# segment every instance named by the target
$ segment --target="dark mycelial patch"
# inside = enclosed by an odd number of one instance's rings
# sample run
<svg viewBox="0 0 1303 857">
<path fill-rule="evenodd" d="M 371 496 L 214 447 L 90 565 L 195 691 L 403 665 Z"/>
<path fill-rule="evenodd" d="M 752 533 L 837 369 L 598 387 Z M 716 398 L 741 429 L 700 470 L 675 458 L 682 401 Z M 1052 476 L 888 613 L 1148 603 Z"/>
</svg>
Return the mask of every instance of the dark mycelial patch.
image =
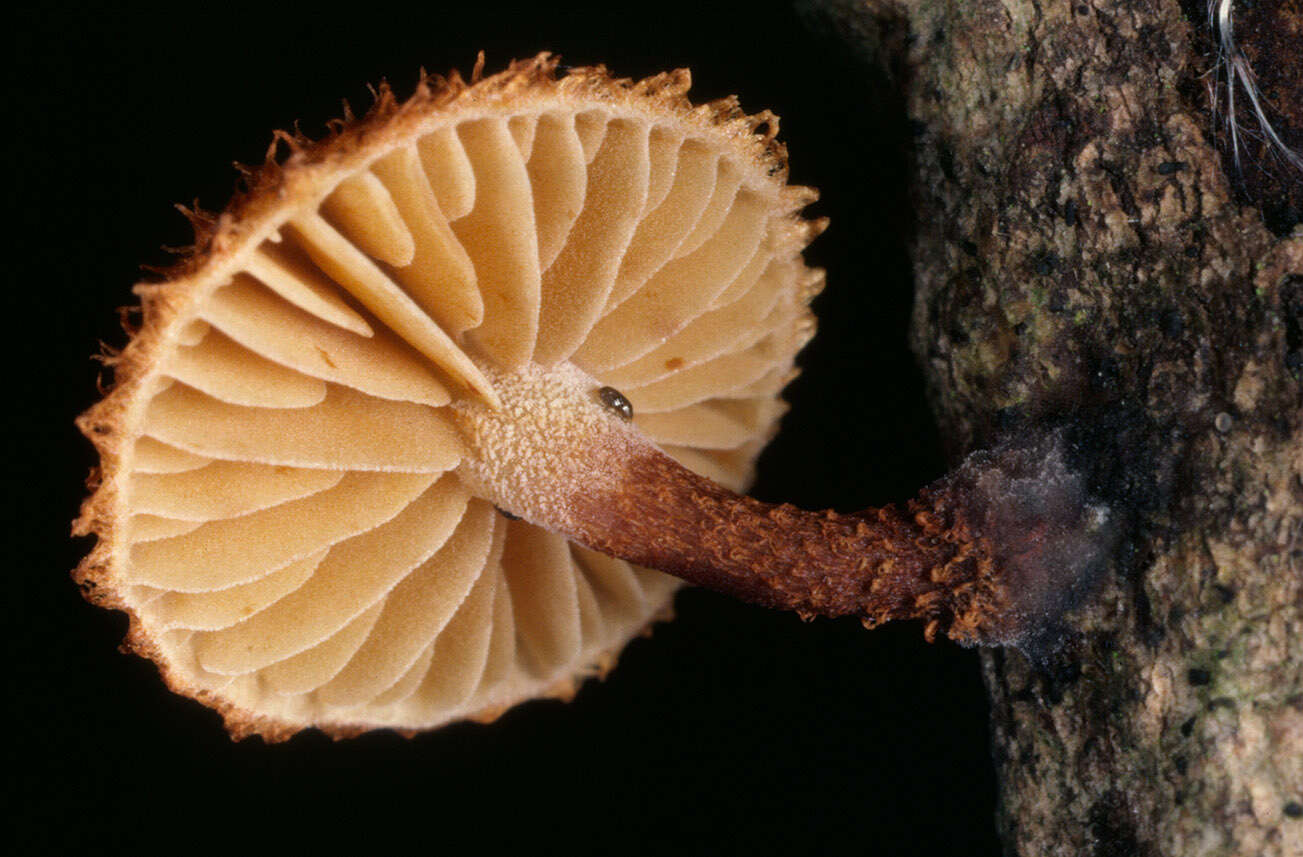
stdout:
<svg viewBox="0 0 1303 857">
<path fill-rule="evenodd" d="M 972 454 L 945 482 L 956 487 L 967 503 L 966 513 L 995 549 L 1002 585 L 1010 601 L 1006 635 L 995 643 L 1018 646 L 1035 659 L 1058 646 L 1061 616 L 1091 590 L 1107 565 L 1120 534 L 1113 511 L 1099 493 L 1090 491 L 1091 470 L 1083 449 L 1075 449 L 1065 428 L 1040 426 L 1015 431 L 991 450 Z"/>
<path fill-rule="evenodd" d="M 984 534 L 999 547 L 1010 590 L 1020 593 L 1025 620 L 1017 637 L 1007 640 L 1043 668 L 1067 638 L 1064 616 L 1092 592 L 1111 566 L 1130 589 L 1142 590 L 1138 576 L 1147 559 L 1130 549 L 1156 512 L 1168 507 L 1184 446 L 1168 427 L 1156 425 L 1134 401 L 1113 399 L 1117 383 L 1108 369 L 1101 367 L 1079 397 L 1090 404 L 1065 402 L 1063 412 L 1050 414 L 1020 407 L 1004 410 L 994 429 L 1001 439 L 987 452 L 974 454 L 949 479 L 967 479 L 974 483 L 970 493 L 980 510 L 970 513 L 983 522 Z"/>
</svg>

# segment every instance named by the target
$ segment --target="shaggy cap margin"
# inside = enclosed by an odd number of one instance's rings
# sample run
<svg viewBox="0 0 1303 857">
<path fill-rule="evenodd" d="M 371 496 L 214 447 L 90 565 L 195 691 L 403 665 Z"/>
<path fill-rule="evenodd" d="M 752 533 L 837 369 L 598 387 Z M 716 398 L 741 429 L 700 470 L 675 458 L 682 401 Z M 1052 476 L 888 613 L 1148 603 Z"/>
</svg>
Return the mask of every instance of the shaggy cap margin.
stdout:
<svg viewBox="0 0 1303 857">
<path fill-rule="evenodd" d="M 364 116 L 355 117 L 345 102 L 343 118 L 328 121 L 326 137 L 314 141 L 296 129 L 275 131 L 263 164 L 253 169 L 237 164 L 243 184 L 220 214 L 178 205 L 195 231 L 195 240 L 174 266 L 150 270 L 162 279 L 138 284 L 132 290 L 141 300 L 139 326 L 127 322 L 133 307 L 121 310 L 129 342 L 120 352 L 107 348 L 98 358 L 114 375 L 111 383 L 99 385 L 103 398 L 75 421 L 101 458 L 85 480 L 89 494 L 72 526 L 72 536 L 95 536 L 98 541 L 72 574 L 85 599 L 98 606 L 126 613 L 130 623 L 122 650 L 152 659 L 169 689 L 219 711 L 233 740 L 259 734 L 267 743 L 284 741 L 306 728 L 316 728 L 336 739 L 351 738 L 375 727 L 292 723 L 252 713 L 186 681 L 168 663 L 134 611 L 118 596 L 113 554 L 120 539 L 119 486 L 127 414 L 160 348 L 170 343 L 168 328 L 195 301 L 199 286 L 219 277 L 241 251 L 262 241 L 284 221 L 284 212 L 305 200 L 321 196 L 342 177 L 366 166 L 381 153 L 427 132 L 432 121 L 454 115 L 538 106 L 612 107 L 675 124 L 725 143 L 766 180 L 780 186 L 792 239 L 805 247 L 827 227 L 827 218 L 806 220 L 796 212 L 818 199 L 814 188 L 787 185 L 787 147 L 776 139 L 780 119 L 769 110 L 747 115 L 734 95 L 695 106 L 685 96 L 692 83 L 689 69 L 675 69 L 639 81 L 613 77 L 604 66 L 570 67 L 559 77 L 560 56 L 549 53 L 511 62 L 506 70 L 484 78 L 484 53 L 480 52 L 468 83 L 456 69 L 444 77 L 421 71 L 414 95 L 400 102 L 386 81 L 372 88 L 374 102 Z M 536 698 L 572 699 L 580 681 L 591 676 L 604 677 L 614 665 L 617 652 L 612 650 L 573 678 L 558 683 Z M 467 718 L 489 723 L 515 703 L 503 703 Z M 642 634 L 673 615 L 668 607 L 649 622 Z M 409 737 L 425 730 L 392 730 Z"/>
</svg>

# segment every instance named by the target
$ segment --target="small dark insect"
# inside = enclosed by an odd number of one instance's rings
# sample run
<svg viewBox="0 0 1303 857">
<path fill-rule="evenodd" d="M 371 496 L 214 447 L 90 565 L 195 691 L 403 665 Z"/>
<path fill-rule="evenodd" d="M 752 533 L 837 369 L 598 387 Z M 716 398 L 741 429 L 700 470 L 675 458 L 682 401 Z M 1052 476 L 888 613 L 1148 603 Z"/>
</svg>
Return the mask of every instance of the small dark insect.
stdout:
<svg viewBox="0 0 1303 857">
<path fill-rule="evenodd" d="M 1157 173 L 1164 176 L 1173 174 L 1185 168 L 1186 163 L 1182 161 L 1169 161 L 1159 164 L 1156 168 Z"/>
<path fill-rule="evenodd" d="M 604 406 L 615 412 L 625 421 L 631 421 L 633 417 L 633 407 L 629 400 L 618 390 L 609 386 L 603 386 L 598 391 L 598 396 Z"/>
<path fill-rule="evenodd" d="M 494 506 L 498 513 L 505 518 L 512 521 L 521 520 L 520 516 L 514 514 L 500 507 Z"/>
</svg>

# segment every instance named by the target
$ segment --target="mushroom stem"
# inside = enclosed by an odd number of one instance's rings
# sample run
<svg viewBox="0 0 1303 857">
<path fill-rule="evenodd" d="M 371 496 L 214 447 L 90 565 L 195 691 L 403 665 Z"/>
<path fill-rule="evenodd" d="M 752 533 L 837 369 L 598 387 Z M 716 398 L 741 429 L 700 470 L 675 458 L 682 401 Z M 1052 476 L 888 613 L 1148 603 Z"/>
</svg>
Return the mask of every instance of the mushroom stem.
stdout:
<svg viewBox="0 0 1303 857">
<path fill-rule="evenodd" d="M 689 470 L 659 451 L 634 427 L 602 407 L 596 383 L 571 367 L 515 377 L 499 385 L 505 410 L 493 411 L 471 402 L 458 408 L 470 452 L 461 473 L 501 507 L 597 550 L 760 605 L 794 610 L 804 617 L 858 615 L 868 628 L 895 619 L 923 619 L 928 640 L 943 632 L 964 645 L 1021 644 L 1055 618 L 1112 547 L 1114 531 L 1107 508 L 1090 502 L 1083 476 L 1067 463 L 1061 432 L 1035 434 L 971 456 L 958 468 L 905 504 L 847 514 L 768 504 L 737 494 Z"/>
<path fill-rule="evenodd" d="M 999 584 L 993 545 L 973 528 L 953 487 L 943 483 L 923 492 L 903 509 L 893 505 L 852 514 L 803 510 L 787 504 L 775 505 L 740 496 L 692 472 L 653 449 L 629 463 L 619 490 L 584 496 L 573 505 L 577 525 L 572 537 L 596 549 L 758 605 L 794 610 L 804 617 L 858 615 L 868 628 L 895 619 L 924 619 L 929 641 L 941 628 L 963 640 L 975 639 L 1003 609 L 1008 597 Z"/>
</svg>

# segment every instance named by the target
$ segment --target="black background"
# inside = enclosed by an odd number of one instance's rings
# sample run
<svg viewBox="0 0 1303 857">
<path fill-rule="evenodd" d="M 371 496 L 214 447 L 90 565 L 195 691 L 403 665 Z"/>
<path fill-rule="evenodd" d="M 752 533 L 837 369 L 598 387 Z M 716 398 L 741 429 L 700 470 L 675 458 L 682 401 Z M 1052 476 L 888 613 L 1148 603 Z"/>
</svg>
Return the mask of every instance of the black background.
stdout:
<svg viewBox="0 0 1303 857">
<path fill-rule="evenodd" d="M 801 358 L 805 374 L 786 394 L 794 409 L 762 460 L 757 496 L 846 510 L 905 498 L 944 469 L 906 337 L 909 312 L 907 136 L 885 79 L 861 66 L 784 3 L 702 3 L 538 4 L 522 10 L 484 1 L 452 13 L 440 4 L 358 4 L 348 15 L 302 1 L 245 13 L 221 3 L 200 10 L 27 12 L 9 20 L 11 75 L 6 142 L 13 250 L 8 290 L 16 406 L 11 406 L 5 519 L 12 522 L 8 615 L 16 620 L 10 811 L 22 851 L 186 849 L 208 842 L 249 851 L 276 841 L 305 850 L 353 843 L 379 853 L 398 849 L 603 853 L 750 853 L 993 854 L 994 787 L 977 657 L 948 643 L 925 645 L 917 624 L 866 632 L 853 620 L 809 623 L 694 590 L 679 596 L 677 619 L 629 646 L 613 676 L 587 685 L 572 704 L 528 704 L 489 726 L 461 724 L 410 740 L 384 732 L 337 744 L 314 732 L 277 746 L 227 740 L 216 713 L 166 692 L 151 663 L 117 652 L 126 620 L 84 603 L 67 575 L 89 545 L 67 537 L 93 456 L 71 419 L 94 400 L 98 341 L 123 344 L 116 313 L 144 264 L 167 263 L 160 246 L 188 244 L 190 229 L 169 205 L 194 199 L 219 208 L 235 186 L 231 160 L 259 163 L 273 129 L 298 121 L 316 135 L 346 97 L 358 108 L 369 103 L 365 84 L 386 77 L 405 95 L 420 68 L 468 70 L 481 47 L 493 72 L 511 59 L 553 49 L 574 65 L 601 62 L 632 78 L 685 64 L 694 70 L 694 101 L 738 92 L 749 111 L 769 107 L 781 115 L 795 182 L 821 187 L 824 198 L 810 211 L 834 220 L 808 257 L 830 271 L 828 289 L 816 304 L 822 332 Z"/>
</svg>

